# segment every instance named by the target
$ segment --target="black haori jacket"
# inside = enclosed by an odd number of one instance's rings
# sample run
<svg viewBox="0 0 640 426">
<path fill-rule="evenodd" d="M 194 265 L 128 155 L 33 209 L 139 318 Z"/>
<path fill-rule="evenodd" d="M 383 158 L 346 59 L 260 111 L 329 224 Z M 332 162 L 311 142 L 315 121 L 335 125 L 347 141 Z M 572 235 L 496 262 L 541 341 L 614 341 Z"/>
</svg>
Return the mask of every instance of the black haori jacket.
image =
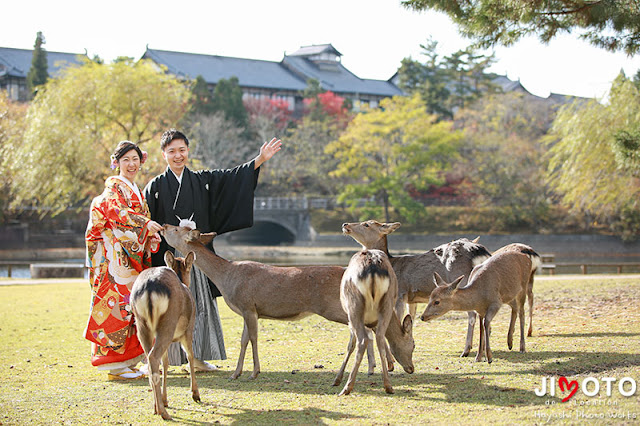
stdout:
<svg viewBox="0 0 640 426">
<path fill-rule="evenodd" d="M 253 226 L 253 202 L 260 169 L 255 169 L 254 160 L 231 169 L 204 170 L 195 172 L 184 168 L 181 186 L 172 171 L 168 168 L 148 183 L 144 190 L 144 195 L 149 207 L 151 219 L 161 224 L 179 225 L 180 219 L 188 219 L 193 215 L 192 219 L 201 232 L 214 232 L 220 234 Z M 157 252 L 152 257 L 152 266 L 164 266 L 164 254 L 168 249 L 174 251 L 163 239 Z M 215 298 L 221 294 L 212 284 L 212 290 Z M 209 244 L 209 249 L 213 251 L 213 245 Z"/>
</svg>

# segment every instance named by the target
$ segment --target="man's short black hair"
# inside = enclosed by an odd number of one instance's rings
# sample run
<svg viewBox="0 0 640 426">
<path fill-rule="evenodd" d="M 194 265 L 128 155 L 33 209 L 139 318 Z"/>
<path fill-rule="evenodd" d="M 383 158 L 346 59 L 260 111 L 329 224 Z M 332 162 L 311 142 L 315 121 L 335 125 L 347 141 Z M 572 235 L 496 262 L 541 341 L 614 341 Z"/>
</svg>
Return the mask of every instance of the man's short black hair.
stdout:
<svg viewBox="0 0 640 426">
<path fill-rule="evenodd" d="M 161 138 L 161 149 L 163 152 L 167 145 L 168 145 L 174 140 L 179 139 L 184 140 L 187 146 L 189 146 L 189 141 L 187 137 L 183 133 L 173 128 L 164 132 Z"/>
</svg>

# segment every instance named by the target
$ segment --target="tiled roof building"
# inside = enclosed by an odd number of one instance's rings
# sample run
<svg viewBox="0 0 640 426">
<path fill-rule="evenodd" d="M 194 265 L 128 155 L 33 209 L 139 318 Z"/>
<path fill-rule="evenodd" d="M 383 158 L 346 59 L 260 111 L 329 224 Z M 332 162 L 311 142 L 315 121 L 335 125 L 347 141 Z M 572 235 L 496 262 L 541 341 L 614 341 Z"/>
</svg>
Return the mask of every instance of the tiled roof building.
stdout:
<svg viewBox="0 0 640 426">
<path fill-rule="evenodd" d="M 291 110 L 298 112 L 302 109 L 302 92 L 307 86 L 307 79 L 316 79 L 322 88 L 350 100 L 357 111 L 362 105 L 376 107 L 381 99 L 404 93 L 390 81 L 365 79 L 359 78 L 344 67 L 340 61 L 341 54 L 330 44 L 304 46 L 293 53 L 287 55 L 279 62 L 159 50 L 147 48 L 143 58 L 149 59 L 159 64 L 166 66 L 169 72 L 181 78 L 194 79 L 200 74 L 212 89 L 219 80 L 237 77 L 245 98 L 275 98 L 287 101 Z"/>
<path fill-rule="evenodd" d="M 10 99 L 24 101 L 28 99 L 26 79 L 31 66 L 33 50 L 0 47 L 0 90 L 7 90 Z M 48 68 L 48 74 L 53 77 L 57 76 L 62 69 L 69 64 L 80 64 L 85 54 L 66 53 L 46 51 Z"/>
</svg>

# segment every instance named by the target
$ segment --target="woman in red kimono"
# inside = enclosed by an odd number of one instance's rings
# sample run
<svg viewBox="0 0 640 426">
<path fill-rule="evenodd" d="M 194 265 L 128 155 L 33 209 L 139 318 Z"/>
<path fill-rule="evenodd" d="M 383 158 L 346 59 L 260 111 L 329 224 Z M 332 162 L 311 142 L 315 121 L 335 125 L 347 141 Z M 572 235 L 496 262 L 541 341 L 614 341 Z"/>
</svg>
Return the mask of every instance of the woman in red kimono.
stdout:
<svg viewBox="0 0 640 426">
<path fill-rule="evenodd" d="M 84 337 L 92 342 L 92 364 L 100 370 L 109 370 L 108 379 L 113 380 L 135 379 L 146 377 L 134 367 L 143 358 L 144 352 L 138 340 L 129 299 L 132 286 L 138 274 L 151 266 L 151 252 L 157 250 L 160 239 L 158 232 L 163 227 L 151 219 L 146 201 L 134 181 L 136 175 L 146 157 L 137 145 L 128 141 L 121 141 L 111 157 L 113 168 L 119 168 L 119 175 L 106 178 L 104 193 L 92 200 L 89 220 L 86 232 L 87 263 L 92 291 L 91 311 Z"/>
</svg>

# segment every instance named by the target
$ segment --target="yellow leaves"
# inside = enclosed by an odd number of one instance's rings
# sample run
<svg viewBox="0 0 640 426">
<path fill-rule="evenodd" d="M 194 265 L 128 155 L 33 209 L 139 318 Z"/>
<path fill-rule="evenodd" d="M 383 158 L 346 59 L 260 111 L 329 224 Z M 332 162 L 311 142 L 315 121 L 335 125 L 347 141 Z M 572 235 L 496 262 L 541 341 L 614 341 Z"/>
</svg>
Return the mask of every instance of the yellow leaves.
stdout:
<svg viewBox="0 0 640 426">
<path fill-rule="evenodd" d="M 164 130 L 167 125 L 179 122 L 184 112 L 190 92 L 181 82 L 145 61 L 139 63 L 121 62 L 105 65 L 87 61 L 83 66 L 68 67 L 61 77 L 49 81 L 31 104 L 21 145 L 12 160 L 12 166 L 15 171 L 14 190 L 14 206 L 36 199 L 41 207 L 62 210 L 72 205 L 88 202 L 87 194 L 95 195 L 101 191 L 105 175 L 113 173 L 109 168 L 108 156 L 119 140 L 127 139 L 137 142 L 151 140 Z"/>
</svg>

